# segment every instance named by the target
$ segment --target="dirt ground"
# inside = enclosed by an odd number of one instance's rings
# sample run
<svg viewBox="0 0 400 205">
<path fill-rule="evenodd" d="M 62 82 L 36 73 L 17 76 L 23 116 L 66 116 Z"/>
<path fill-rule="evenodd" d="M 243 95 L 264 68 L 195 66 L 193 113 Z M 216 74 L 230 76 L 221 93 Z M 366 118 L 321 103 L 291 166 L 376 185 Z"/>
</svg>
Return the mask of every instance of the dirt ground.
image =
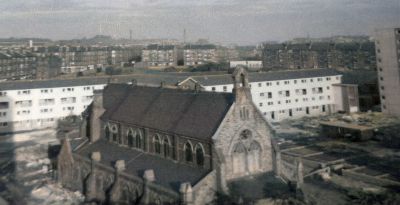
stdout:
<svg viewBox="0 0 400 205">
<path fill-rule="evenodd" d="M 83 201 L 83 197 L 80 193 L 76 193 L 65 190 L 58 186 L 54 181 L 54 174 L 52 170 L 53 165 L 49 155 L 49 147 L 59 144 L 55 130 L 43 130 L 23 133 L 3 135 L 0 136 L 0 197 L 10 204 L 23 205 L 62 204 L 79 204 Z"/>
</svg>

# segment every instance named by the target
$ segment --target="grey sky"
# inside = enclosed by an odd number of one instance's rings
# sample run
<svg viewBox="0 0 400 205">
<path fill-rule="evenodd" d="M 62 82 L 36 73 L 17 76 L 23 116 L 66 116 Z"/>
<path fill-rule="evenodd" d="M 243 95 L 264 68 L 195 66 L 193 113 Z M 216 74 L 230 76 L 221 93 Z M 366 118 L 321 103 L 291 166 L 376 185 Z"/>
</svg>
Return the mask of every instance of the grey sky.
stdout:
<svg viewBox="0 0 400 205">
<path fill-rule="evenodd" d="M 312 37 L 319 37 L 336 35 L 371 34 L 376 27 L 391 27 L 400 25 L 400 0 L 0 0 L 0 37 L 43 37 L 55 39 L 66 39 L 86 37 L 90 37 L 99 33 L 116 37 L 129 37 L 129 29 L 133 29 L 133 38 L 172 38 L 183 39 L 183 28 L 186 28 L 188 39 L 206 38 L 223 43 L 232 43 L 247 44 L 269 40 L 285 40 L 297 37 L 304 37 L 308 35 Z"/>
</svg>

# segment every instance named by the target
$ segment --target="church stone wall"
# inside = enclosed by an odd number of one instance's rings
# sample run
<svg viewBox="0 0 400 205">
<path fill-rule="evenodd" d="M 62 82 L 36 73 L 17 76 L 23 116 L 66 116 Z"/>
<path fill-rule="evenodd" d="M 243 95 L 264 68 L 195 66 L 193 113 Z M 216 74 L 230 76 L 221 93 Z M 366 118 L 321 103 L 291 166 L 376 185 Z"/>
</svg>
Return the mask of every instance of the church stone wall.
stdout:
<svg viewBox="0 0 400 205">
<path fill-rule="evenodd" d="M 202 205 L 211 203 L 215 198 L 215 195 L 217 191 L 217 173 L 215 170 L 211 172 L 193 187 L 194 203 L 194 205 Z"/>
<path fill-rule="evenodd" d="M 246 148 L 245 152 L 248 152 L 250 148 L 250 144 L 255 141 L 261 145 L 259 167 L 254 169 L 253 173 L 272 171 L 273 167 L 271 137 L 272 133 L 267 127 L 266 123 L 253 105 L 249 104 L 240 106 L 234 105 L 229 112 L 220 129 L 215 137 L 215 147 L 217 151 L 222 157 L 223 161 L 220 165 L 224 171 L 224 178 L 228 180 L 251 174 L 249 169 L 253 165 L 249 164 L 245 170 L 235 173 L 235 170 L 240 170 L 239 166 L 246 166 L 246 164 L 233 164 L 234 156 L 235 146 L 242 143 Z M 240 109 L 244 109 L 250 110 L 248 119 L 242 119 L 239 117 Z M 241 138 L 241 134 L 244 130 L 248 130 L 251 132 L 251 136 L 246 139 Z"/>
<path fill-rule="evenodd" d="M 179 201 L 179 194 L 150 182 L 145 183 L 144 179 L 124 173 L 120 173 L 120 183 L 118 183 L 118 188 L 112 187 L 115 186 L 116 180 L 115 169 L 106 166 L 96 162 L 94 162 L 95 175 L 94 179 L 89 179 L 91 174 L 93 174 L 92 165 L 92 161 L 76 154 L 73 154 L 73 161 L 72 166 L 67 166 L 59 165 L 59 169 L 58 171 L 60 182 L 63 187 L 73 190 L 76 190 L 88 196 L 89 189 L 88 188 L 90 180 L 96 180 L 95 201 L 109 202 L 112 188 L 118 190 L 118 193 L 120 204 L 130 204 L 134 203 L 143 204 L 177 204 Z M 146 197 L 147 203 L 141 201 Z M 64 162 L 58 161 L 62 164 Z"/>
<path fill-rule="evenodd" d="M 216 157 L 218 162 L 215 168 L 219 170 L 220 178 L 222 189 L 226 190 L 226 181 L 245 176 L 266 172 L 273 171 L 273 162 L 272 143 L 271 139 L 273 134 L 273 130 L 265 120 L 252 101 L 250 90 L 248 83 L 247 73 L 242 69 L 235 71 L 234 75 L 235 87 L 233 91 L 235 95 L 235 102 L 231 107 L 222 123 L 213 137 L 215 148 Z"/>
</svg>

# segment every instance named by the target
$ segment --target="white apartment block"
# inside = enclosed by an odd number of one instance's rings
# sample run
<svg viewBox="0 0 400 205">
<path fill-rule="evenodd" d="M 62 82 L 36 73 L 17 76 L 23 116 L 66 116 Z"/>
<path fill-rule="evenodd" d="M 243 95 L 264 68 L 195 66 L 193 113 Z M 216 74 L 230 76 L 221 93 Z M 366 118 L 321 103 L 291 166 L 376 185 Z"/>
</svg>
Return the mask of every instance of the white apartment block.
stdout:
<svg viewBox="0 0 400 205">
<path fill-rule="evenodd" d="M 335 71 L 330 69 L 313 69 L 311 70 L 285 71 L 258 73 L 249 73 L 249 78 L 252 96 L 254 102 L 259 109 L 264 115 L 267 120 L 274 121 L 279 121 L 290 118 L 298 118 L 306 116 L 315 116 L 328 114 L 339 111 L 358 111 L 358 106 L 353 104 L 349 105 L 347 101 L 347 96 L 340 96 L 346 92 L 339 92 L 341 87 L 341 75 Z M 207 91 L 222 92 L 232 92 L 233 86 L 230 75 L 216 75 L 214 76 L 196 76 L 190 77 L 179 84 L 182 87 L 189 87 L 194 84 L 198 84 Z M 351 105 L 353 109 L 345 108 Z"/>
<path fill-rule="evenodd" d="M 58 120 L 71 115 L 80 115 L 92 101 L 94 90 L 102 90 L 109 82 L 114 83 L 130 83 L 134 82 L 139 85 L 158 87 L 162 84 L 166 86 L 169 85 L 176 85 L 177 81 L 187 78 L 182 76 L 168 75 L 139 75 L 126 75 L 114 76 L 112 79 L 105 77 L 47 80 L 23 81 L 12 81 L 0 82 L 0 133 L 7 133 L 57 127 Z"/>
<path fill-rule="evenodd" d="M 250 70 L 258 70 L 262 69 L 262 61 L 230 61 L 230 68 L 234 68 L 241 65 L 244 66 Z"/>
<path fill-rule="evenodd" d="M 183 53 L 184 65 L 189 66 L 195 66 L 205 64 L 211 62 L 217 62 L 216 46 L 212 45 L 186 45 L 184 48 Z"/>
<path fill-rule="evenodd" d="M 149 45 L 146 49 L 142 51 L 142 62 L 146 63 L 149 67 L 161 67 L 176 66 L 177 64 L 177 51 L 175 47 L 176 46 L 168 45 Z"/>
<path fill-rule="evenodd" d="M 5 133 L 23 131 L 56 127 L 58 119 L 72 115 L 80 115 L 92 101 L 93 95 L 93 91 L 101 89 L 105 86 L 107 81 L 104 79 L 72 79 L 70 80 L 56 80 L 21 82 L 6 82 L 0 83 L 0 133 Z"/>
<path fill-rule="evenodd" d="M 400 28 L 393 28 L 389 29 L 381 29 L 376 31 L 375 50 L 376 48 L 377 65 L 379 88 L 381 103 L 382 112 L 389 115 L 400 116 Z"/>
</svg>

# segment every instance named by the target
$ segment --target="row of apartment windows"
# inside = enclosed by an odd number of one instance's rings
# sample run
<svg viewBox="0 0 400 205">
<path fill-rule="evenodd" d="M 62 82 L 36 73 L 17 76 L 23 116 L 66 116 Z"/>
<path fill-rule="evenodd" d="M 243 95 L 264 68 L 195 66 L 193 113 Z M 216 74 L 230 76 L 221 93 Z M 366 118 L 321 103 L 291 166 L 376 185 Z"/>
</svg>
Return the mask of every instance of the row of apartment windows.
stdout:
<svg viewBox="0 0 400 205">
<path fill-rule="evenodd" d="M 272 83 L 271 82 L 267 82 L 266 85 L 267 87 L 272 85 Z M 223 86 L 223 91 L 226 92 L 227 90 L 227 86 Z M 216 91 L 216 87 L 211 87 L 212 91 Z M 321 87 L 317 89 L 319 90 L 317 91 L 322 92 L 322 87 Z M 332 79 L 330 77 L 326 77 L 327 81 L 328 81 Z M 262 87 L 262 83 L 258 83 L 258 87 Z M 290 81 L 284 81 L 285 84 L 289 84 Z M 305 83 L 308 81 L 304 80 L 300 80 L 303 82 L 301 83 Z M 275 83 L 277 84 L 275 85 L 279 85 L 279 81 Z M 297 80 L 294 80 L 295 84 L 297 83 Z M 328 85 L 327 87 L 328 91 L 330 88 Z M 313 92 L 314 92 L 316 88 L 313 88 Z M 251 84 L 249 84 L 250 89 L 251 88 Z M 319 80 L 317 81 L 323 81 L 321 80 L 323 79 Z M 311 78 L 311 82 L 313 82 L 312 80 Z M 318 79 L 320 79 L 319 77 Z M 338 77 L 337 78 L 338 80 Z"/>
<path fill-rule="evenodd" d="M 295 91 L 297 95 L 306 95 L 307 93 L 307 89 L 296 89 Z M 315 94 L 318 94 L 323 93 L 323 88 L 321 87 L 317 87 L 319 88 L 312 88 L 312 92 Z M 277 93 L 281 96 L 283 96 L 283 93 L 286 93 L 284 94 L 286 97 L 290 97 L 290 91 L 288 90 L 284 91 L 280 91 Z M 268 98 L 272 98 L 272 93 L 270 92 L 267 93 Z M 265 96 L 265 93 L 260 93 L 260 95 L 261 97 Z M 330 89 L 328 85 L 327 90 L 329 90 Z"/>
<path fill-rule="evenodd" d="M 289 85 L 290 83 L 290 81 L 288 80 L 284 81 L 283 81 L 285 85 Z M 307 83 L 307 79 L 301 79 L 301 83 Z M 267 81 L 266 86 L 272 86 L 272 82 L 268 82 Z M 325 79 L 326 81 L 330 81 L 331 79 L 331 77 L 326 77 Z M 319 82 L 323 81 L 323 78 L 317 78 L 318 83 Z M 314 82 L 314 79 L 312 78 L 308 80 L 311 82 Z M 262 87 L 262 83 L 258 83 L 258 87 Z M 277 80 L 276 85 L 280 85 L 280 81 L 278 81 Z M 297 84 L 297 80 L 293 80 L 293 83 L 296 84 Z M 339 77 L 336 77 L 336 80 L 339 80 Z"/>
<path fill-rule="evenodd" d="M 289 110 L 282 110 L 276 111 L 280 114 L 285 114 L 286 112 L 287 111 L 289 117 L 292 117 L 293 115 L 293 109 L 287 109 Z M 320 106 L 314 106 L 310 107 L 305 107 L 304 109 L 306 114 L 309 115 L 310 113 L 310 109 L 316 110 L 320 109 Z M 270 112 L 271 119 L 275 119 L 275 111 L 271 111 L 273 112 Z M 322 112 L 326 112 L 326 105 L 322 105 L 321 107 L 322 111 L 321 109 Z M 303 110 L 303 108 L 296 108 L 295 111 L 298 112 L 302 112 Z M 267 114 L 267 112 L 264 112 L 263 115 L 266 116 Z"/>
<path fill-rule="evenodd" d="M 40 106 L 53 105 L 55 104 L 55 99 L 53 98 L 49 99 L 41 99 L 39 100 L 39 104 Z M 25 100 L 21 101 L 16 101 L 15 104 L 16 106 L 23 107 L 28 107 L 32 106 L 32 100 Z M 76 101 L 76 97 L 70 97 L 66 98 L 61 98 L 61 103 L 64 104 L 71 103 L 75 103 Z M 82 99 L 83 102 L 85 102 L 93 99 L 93 96 L 83 96 Z M 8 102 L 0 102 L 5 105 L 4 106 L 0 106 L 0 109 L 8 108 Z"/>
<path fill-rule="evenodd" d="M 43 118 L 45 119 L 29 120 L 17 121 L 13 122 L 15 126 L 23 126 L 28 125 L 32 123 L 51 123 L 55 121 L 55 118 Z"/>
<path fill-rule="evenodd" d="M 16 92 L 18 93 L 16 94 L 21 95 L 27 95 L 31 94 L 31 90 L 21 90 Z M 53 89 L 41 89 L 40 91 L 42 94 L 51 93 L 53 92 Z M 74 88 L 63 88 L 62 91 L 65 92 L 70 92 L 74 91 Z M 83 87 L 83 90 L 87 91 L 88 90 L 94 90 L 94 87 L 86 86 L 87 87 Z M 1 91 L 0 94 L 0 96 L 7 96 L 7 92 L 5 91 Z"/>
<path fill-rule="evenodd" d="M 287 104 L 290 104 L 292 101 L 293 100 L 285 100 L 286 105 Z M 309 98 L 304 98 L 302 100 L 303 102 L 307 102 L 309 101 Z M 267 105 L 273 105 L 274 103 L 273 101 L 269 101 L 268 103 L 267 101 Z M 319 100 L 323 100 L 326 98 L 323 96 L 319 96 L 318 100 L 319 98 Z M 313 97 L 311 98 L 310 98 L 313 102 L 314 101 L 318 98 Z M 264 104 L 263 103 L 259 103 L 259 107 L 262 107 Z M 280 106 L 281 102 L 282 101 L 277 101 L 277 105 L 278 103 Z M 299 99 L 295 99 L 294 101 L 297 102 L 299 102 Z M 329 94 L 327 97 L 328 101 L 330 98 Z"/>
<path fill-rule="evenodd" d="M 32 112 L 29 110 L 21 110 L 16 112 L 17 115 L 28 115 Z M 53 109 L 51 108 L 43 108 L 45 109 L 40 109 L 40 113 L 52 113 L 53 111 Z M 74 106 L 70 106 L 66 107 L 63 107 L 63 111 L 72 111 L 74 110 Z M 0 112 L 0 117 L 5 117 L 7 114 L 7 112 Z"/>
<path fill-rule="evenodd" d="M 23 107 L 28 107 L 32 106 L 32 100 L 26 100 L 22 101 L 16 101 L 15 104 L 16 106 Z"/>
<path fill-rule="evenodd" d="M 18 91 L 18 95 L 29 95 L 30 94 L 30 90 L 21 90 L 23 91 Z"/>
<path fill-rule="evenodd" d="M 17 111 L 17 115 L 26 115 L 30 114 L 30 110 L 20 110 L 22 111 Z"/>
<path fill-rule="evenodd" d="M 43 108 L 45 109 L 40 109 L 40 113 L 49 113 L 53 112 L 53 109 L 51 108 Z"/>
<path fill-rule="evenodd" d="M 73 111 L 74 110 L 74 106 L 69 106 L 67 107 L 63 107 L 63 111 L 68 111 L 66 110 L 70 111 Z"/>
</svg>

